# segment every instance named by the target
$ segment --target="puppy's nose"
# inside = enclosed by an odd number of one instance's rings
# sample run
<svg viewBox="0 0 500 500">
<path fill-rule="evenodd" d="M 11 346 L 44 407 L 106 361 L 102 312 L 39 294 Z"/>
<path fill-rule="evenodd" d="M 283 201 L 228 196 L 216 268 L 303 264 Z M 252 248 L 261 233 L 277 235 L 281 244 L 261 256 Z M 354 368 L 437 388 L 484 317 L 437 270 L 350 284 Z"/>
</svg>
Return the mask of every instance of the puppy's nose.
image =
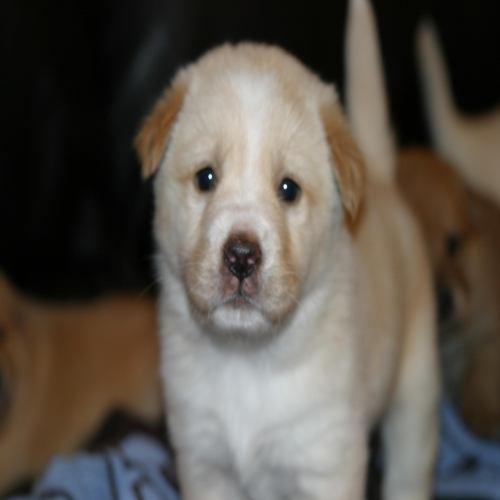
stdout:
<svg viewBox="0 0 500 500">
<path fill-rule="evenodd" d="M 441 286 L 439 286 L 437 292 L 438 319 L 440 323 L 444 323 L 451 318 L 454 312 L 454 302 L 453 295 L 449 288 Z"/>
<path fill-rule="evenodd" d="M 260 264 L 262 257 L 260 246 L 254 237 L 244 234 L 237 234 L 229 238 L 225 244 L 223 250 L 223 257 L 225 265 L 233 275 L 237 277 L 240 282 L 253 274 Z"/>
</svg>

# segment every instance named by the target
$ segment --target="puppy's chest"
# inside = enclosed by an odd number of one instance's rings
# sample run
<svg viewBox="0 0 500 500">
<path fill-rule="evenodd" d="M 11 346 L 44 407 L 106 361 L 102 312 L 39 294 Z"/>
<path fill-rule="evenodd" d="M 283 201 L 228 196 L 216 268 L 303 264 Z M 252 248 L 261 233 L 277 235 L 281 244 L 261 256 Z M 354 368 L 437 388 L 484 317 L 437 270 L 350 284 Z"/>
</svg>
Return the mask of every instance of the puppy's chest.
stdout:
<svg viewBox="0 0 500 500">
<path fill-rule="evenodd" d="M 303 450 L 317 450 L 319 436 L 326 436 L 334 426 L 332 411 L 335 406 L 326 393 L 322 394 L 318 385 L 310 385 L 315 376 L 306 369 L 301 369 L 280 373 L 265 367 L 221 359 L 200 362 L 190 374 L 189 387 L 193 388 L 189 398 L 176 399 L 182 408 L 175 408 L 177 428 L 172 430 L 184 444 L 193 448 L 201 461 L 229 471 L 244 486 L 250 488 L 263 488 L 261 498 L 289 498 L 294 496 L 291 492 L 300 490 L 300 474 L 306 462 L 312 470 L 317 457 L 308 456 Z"/>
<path fill-rule="evenodd" d="M 196 387 L 196 401 L 191 401 L 194 407 L 185 409 L 208 423 L 206 431 L 226 444 L 236 461 L 249 459 L 259 448 L 270 441 L 278 439 L 276 430 L 288 419 L 290 412 L 297 412 L 304 403 L 300 388 L 296 386 L 285 375 L 273 373 L 265 368 L 253 367 L 236 362 L 220 360 L 215 363 L 202 363 L 196 376 L 197 383 L 193 380 L 192 387 Z"/>
</svg>

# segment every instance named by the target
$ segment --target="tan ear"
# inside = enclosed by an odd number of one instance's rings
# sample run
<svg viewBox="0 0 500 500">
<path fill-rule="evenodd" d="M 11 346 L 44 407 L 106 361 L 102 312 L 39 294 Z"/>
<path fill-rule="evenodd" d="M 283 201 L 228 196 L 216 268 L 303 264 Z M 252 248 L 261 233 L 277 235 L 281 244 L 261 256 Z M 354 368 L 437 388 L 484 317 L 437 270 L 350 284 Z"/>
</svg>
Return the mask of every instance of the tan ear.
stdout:
<svg viewBox="0 0 500 500">
<path fill-rule="evenodd" d="M 142 173 L 144 178 L 151 176 L 157 169 L 161 161 L 165 151 L 171 129 L 182 106 L 187 87 L 185 83 L 180 83 L 177 78 L 169 89 L 168 88 L 157 102 L 151 112 L 145 119 L 140 130 L 135 139 L 134 145 L 140 160 L 142 168 Z"/>
<path fill-rule="evenodd" d="M 336 177 L 338 181 L 343 205 L 350 218 L 354 219 L 358 212 L 364 194 L 365 176 L 365 167 L 362 155 L 346 125 L 345 120 L 338 105 L 332 103 L 323 108 L 321 114 L 326 136 L 330 149 L 333 161 L 336 171 Z"/>
</svg>

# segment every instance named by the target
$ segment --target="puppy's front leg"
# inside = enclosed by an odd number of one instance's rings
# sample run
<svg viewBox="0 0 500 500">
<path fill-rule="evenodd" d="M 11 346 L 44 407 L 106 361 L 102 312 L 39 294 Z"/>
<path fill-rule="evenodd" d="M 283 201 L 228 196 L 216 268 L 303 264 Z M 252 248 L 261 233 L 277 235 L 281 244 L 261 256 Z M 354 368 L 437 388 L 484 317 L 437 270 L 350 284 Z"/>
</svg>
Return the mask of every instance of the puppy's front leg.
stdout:
<svg viewBox="0 0 500 500">
<path fill-rule="evenodd" d="M 341 471 L 337 471 L 326 481 L 317 480 L 315 484 L 308 489 L 311 494 L 307 496 L 308 499 L 321 500 L 362 500 L 365 495 L 366 469 L 366 457 L 367 453 L 365 448 L 356 450 L 356 457 L 355 461 L 347 461 L 345 466 Z"/>
<path fill-rule="evenodd" d="M 353 433 L 347 440 L 343 437 L 335 442 L 326 443 L 327 447 L 323 447 L 324 443 L 317 442 L 313 454 L 308 453 L 306 458 L 291 477 L 288 488 L 285 482 L 281 480 L 281 486 L 277 491 L 281 494 L 272 496 L 273 500 L 281 499 L 320 500 L 362 500 L 365 496 L 365 489 L 366 467 L 368 451 L 366 441 L 360 434 L 359 439 L 352 437 L 359 433 L 355 429 L 345 428 L 346 434 Z M 270 498 L 263 495 L 256 495 L 255 500 Z"/>
<path fill-rule="evenodd" d="M 238 483 L 237 478 L 232 475 L 230 470 L 204 462 L 197 462 L 192 460 L 178 459 L 178 463 L 182 500 L 250 500 L 245 494 L 241 487 Z"/>
<path fill-rule="evenodd" d="M 433 474 L 438 438 L 438 417 L 439 383 L 438 364 L 432 310 L 433 304 L 429 303 L 416 312 L 414 321 L 409 329 L 398 382 L 392 402 L 384 423 L 383 433 L 386 461 L 383 500 L 428 500 L 431 496 Z"/>
<path fill-rule="evenodd" d="M 365 491 L 365 472 L 364 467 L 360 467 L 348 472 L 356 472 L 348 477 L 336 477 L 326 481 L 317 481 L 316 484 L 308 489 L 306 494 L 302 497 L 305 500 L 363 500 Z"/>
</svg>

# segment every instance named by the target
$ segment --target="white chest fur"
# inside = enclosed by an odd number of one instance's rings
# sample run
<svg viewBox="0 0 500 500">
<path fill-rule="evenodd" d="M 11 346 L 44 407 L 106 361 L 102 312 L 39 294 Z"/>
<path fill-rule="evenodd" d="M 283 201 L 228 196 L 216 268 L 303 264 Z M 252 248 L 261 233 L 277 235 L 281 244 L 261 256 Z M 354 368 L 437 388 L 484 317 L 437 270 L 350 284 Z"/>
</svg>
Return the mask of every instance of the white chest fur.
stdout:
<svg viewBox="0 0 500 500">
<path fill-rule="evenodd" d="M 298 318 L 290 331 L 284 331 L 265 345 L 220 345 L 203 332 L 195 331 L 196 325 L 169 310 L 163 328 L 163 374 L 166 382 L 169 423 L 175 447 L 181 455 L 185 451 L 191 459 L 234 476 L 243 489 L 260 488 L 261 498 L 290 498 L 290 492 L 307 491 L 308 476 L 317 478 L 325 474 L 330 479 L 334 470 L 346 464 L 345 451 L 362 436 L 362 411 L 353 386 L 356 379 L 352 372 L 352 346 L 348 335 L 337 336 L 334 324 L 330 333 L 324 331 L 322 338 L 317 338 L 310 317 Z"/>
</svg>

